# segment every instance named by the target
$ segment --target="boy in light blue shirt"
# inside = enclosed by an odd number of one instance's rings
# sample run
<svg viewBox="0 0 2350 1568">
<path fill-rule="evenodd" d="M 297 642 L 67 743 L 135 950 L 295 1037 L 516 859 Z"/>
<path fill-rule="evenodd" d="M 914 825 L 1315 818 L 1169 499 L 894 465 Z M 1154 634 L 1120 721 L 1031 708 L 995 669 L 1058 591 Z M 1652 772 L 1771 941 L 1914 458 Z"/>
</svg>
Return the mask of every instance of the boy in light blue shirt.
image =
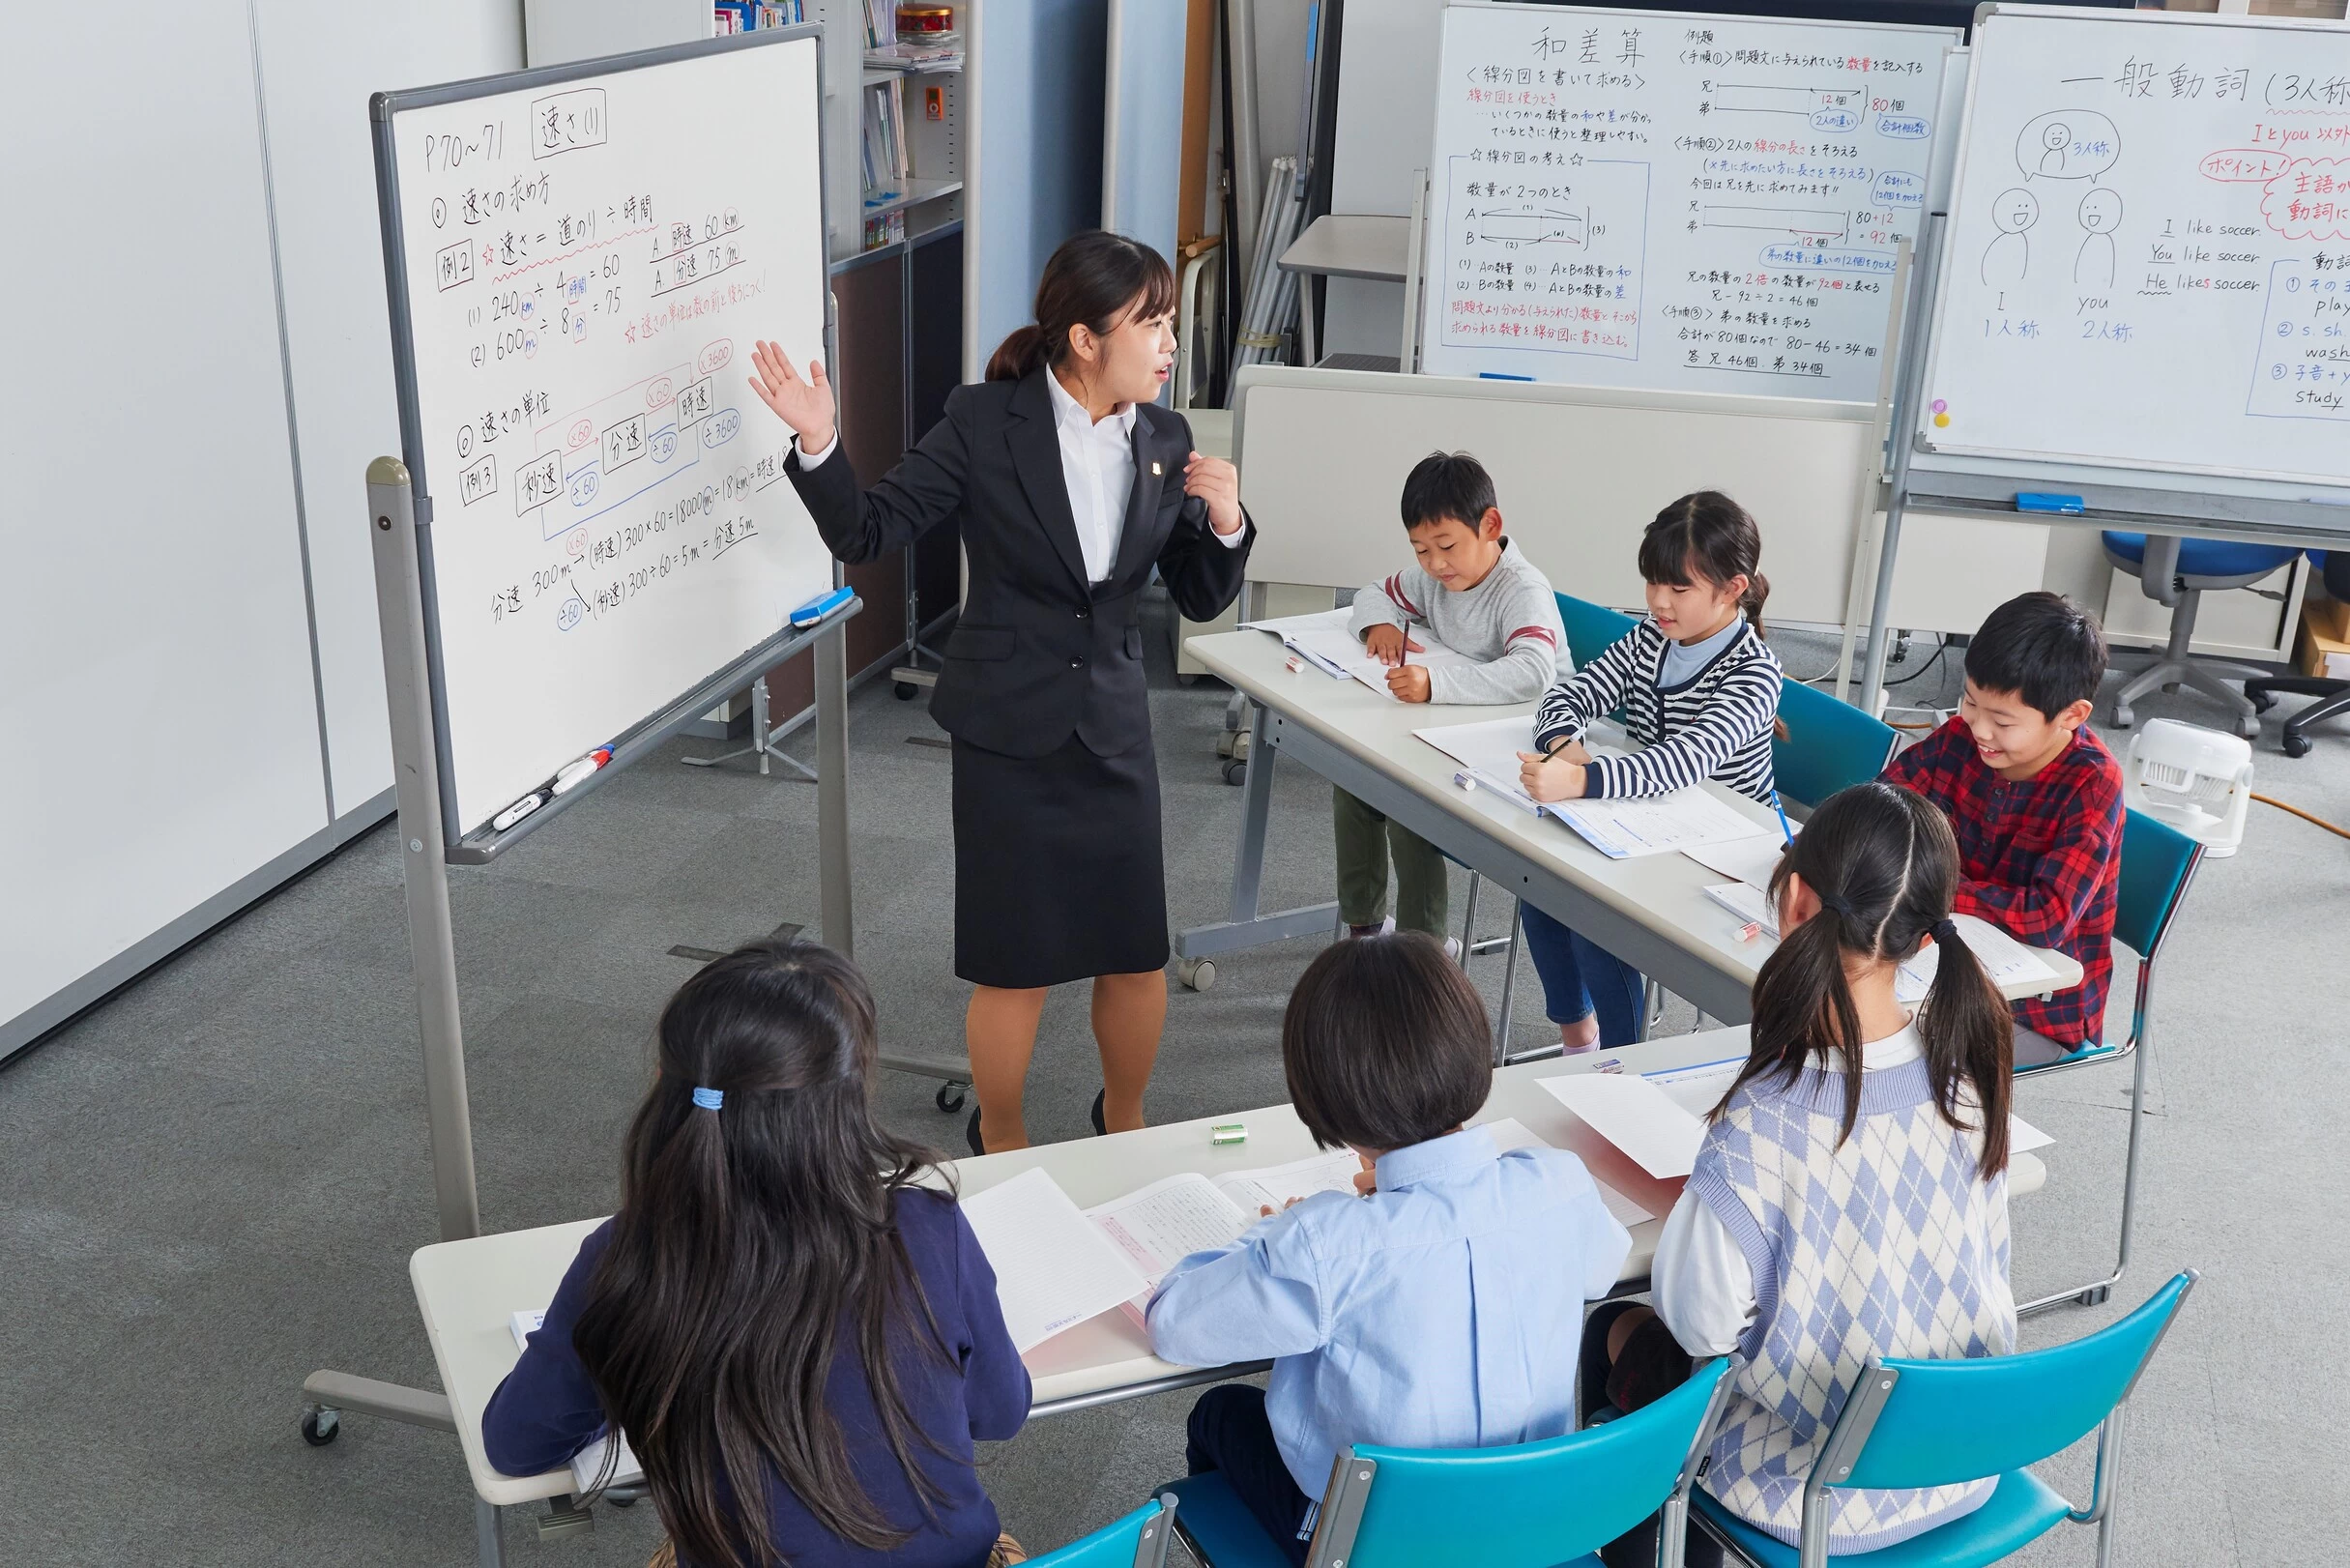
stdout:
<svg viewBox="0 0 2350 1568">
<path fill-rule="evenodd" d="M 1543 1439 L 1572 1432 L 1583 1303 L 1612 1290 L 1631 1242 L 1576 1155 L 1545 1147 L 1499 1152 L 1488 1132 L 1464 1126 L 1491 1090 L 1490 1032 L 1482 999 L 1434 940 L 1415 932 L 1332 944 L 1301 976 L 1285 1012 L 1282 1052 L 1297 1115 L 1321 1147 L 1349 1146 L 1365 1162 L 1358 1198 L 1323 1192 L 1266 1217 L 1228 1248 L 1189 1256 L 1163 1278 L 1146 1316 L 1157 1354 L 1189 1366 L 1275 1357 L 1267 1389 L 1227 1383 L 1207 1391 L 1190 1414 L 1190 1473 L 1218 1470 L 1291 1559 L 1301 1564 L 1335 1457 L 1352 1443 L 1422 1448 L 1497 1446 Z"/>
</svg>

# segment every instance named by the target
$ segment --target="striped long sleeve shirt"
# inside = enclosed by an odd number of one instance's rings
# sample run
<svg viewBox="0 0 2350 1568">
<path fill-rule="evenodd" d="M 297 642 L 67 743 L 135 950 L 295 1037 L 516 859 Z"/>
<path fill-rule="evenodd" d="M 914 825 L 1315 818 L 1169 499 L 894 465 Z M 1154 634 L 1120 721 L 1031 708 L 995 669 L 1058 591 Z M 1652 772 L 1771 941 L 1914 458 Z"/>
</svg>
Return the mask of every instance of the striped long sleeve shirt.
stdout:
<svg viewBox="0 0 2350 1568">
<path fill-rule="evenodd" d="M 1596 799 L 1660 795 L 1711 778 L 1762 802 L 1775 799 L 1771 744 L 1783 679 L 1780 661 L 1751 625 L 1742 622 L 1739 635 L 1693 677 L 1670 688 L 1661 685 L 1667 640 L 1652 619 L 1646 619 L 1570 678 L 1555 683 L 1544 695 L 1535 723 L 1536 749 L 1547 752 L 1563 740 L 1580 740 L 1592 722 L 1621 707 L 1628 734 L 1645 749 L 1628 758 L 1598 757 L 1589 765 L 1585 794 Z"/>
<path fill-rule="evenodd" d="M 1477 585 L 1463 591 L 1450 591 L 1415 564 L 1357 593 L 1349 628 L 1358 641 L 1379 624 L 1428 628 L 1441 642 L 1477 664 L 1430 667 L 1431 702 L 1442 704 L 1510 704 L 1530 701 L 1572 665 L 1564 651 L 1564 636 L 1556 600 L 1548 579 L 1506 538 L 1501 558 Z"/>
</svg>

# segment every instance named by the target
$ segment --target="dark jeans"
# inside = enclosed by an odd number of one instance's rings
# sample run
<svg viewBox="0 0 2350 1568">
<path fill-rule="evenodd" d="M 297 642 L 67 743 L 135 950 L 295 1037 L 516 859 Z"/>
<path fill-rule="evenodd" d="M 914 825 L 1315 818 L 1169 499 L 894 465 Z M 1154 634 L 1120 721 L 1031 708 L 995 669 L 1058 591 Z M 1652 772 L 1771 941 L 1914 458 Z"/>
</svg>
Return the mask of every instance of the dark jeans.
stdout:
<svg viewBox="0 0 2350 1568">
<path fill-rule="evenodd" d="M 1525 949 L 1543 980 L 1548 1017 L 1554 1024 L 1568 1026 L 1597 1012 L 1600 1047 L 1613 1049 L 1636 1043 L 1641 1038 L 1644 981 L 1640 973 L 1528 903 L 1522 905 Z"/>
<path fill-rule="evenodd" d="M 1272 1541 L 1292 1564 L 1304 1564 L 1309 1541 L 1298 1534 L 1312 1500 L 1297 1487 L 1277 1447 L 1264 1408 L 1264 1391 L 1252 1385 L 1229 1383 L 1211 1387 L 1193 1407 L 1187 1425 L 1187 1466 L 1193 1476 L 1218 1470 Z"/>
</svg>

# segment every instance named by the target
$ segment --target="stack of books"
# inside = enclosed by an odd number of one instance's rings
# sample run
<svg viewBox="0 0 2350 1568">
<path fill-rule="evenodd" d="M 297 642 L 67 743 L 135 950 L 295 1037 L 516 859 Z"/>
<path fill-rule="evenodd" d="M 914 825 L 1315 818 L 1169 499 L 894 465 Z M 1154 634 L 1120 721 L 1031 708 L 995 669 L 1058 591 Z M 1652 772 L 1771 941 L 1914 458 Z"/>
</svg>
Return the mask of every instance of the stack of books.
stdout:
<svg viewBox="0 0 2350 1568">
<path fill-rule="evenodd" d="M 728 36 L 759 30 L 797 25 L 805 21 L 805 0 L 713 0 L 713 36 Z"/>
</svg>

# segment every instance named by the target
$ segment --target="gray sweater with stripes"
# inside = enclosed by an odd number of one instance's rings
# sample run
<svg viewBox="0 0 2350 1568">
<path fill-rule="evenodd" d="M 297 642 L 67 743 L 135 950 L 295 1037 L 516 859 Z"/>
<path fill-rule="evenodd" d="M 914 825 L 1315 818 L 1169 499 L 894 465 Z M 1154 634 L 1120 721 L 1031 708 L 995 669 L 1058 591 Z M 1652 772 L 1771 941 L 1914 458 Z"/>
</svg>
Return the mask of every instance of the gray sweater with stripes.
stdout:
<svg viewBox="0 0 2350 1568">
<path fill-rule="evenodd" d="M 1564 655 L 1564 635 L 1556 598 L 1546 576 L 1505 537 L 1500 561 L 1472 589 L 1450 591 L 1416 564 L 1356 593 L 1349 629 L 1358 641 L 1378 624 L 1428 628 L 1441 643 L 1477 663 L 1469 666 L 1430 666 L 1431 702 L 1444 704 L 1496 705 L 1528 702 L 1572 664 Z"/>
<path fill-rule="evenodd" d="M 1534 726 L 1537 749 L 1547 752 L 1562 740 L 1581 739 L 1591 722 L 1621 707 L 1629 735 L 1645 748 L 1631 757 L 1596 757 L 1588 767 L 1586 794 L 1594 799 L 1659 795 L 1711 778 L 1763 802 L 1775 799 L 1771 744 L 1783 677 L 1779 660 L 1750 624 L 1695 676 L 1668 689 L 1660 685 L 1667 640 L 1652 619 L 1647 618 L 1573 676 L 1552 685 L 1543 698 Z"/>
</svg>

